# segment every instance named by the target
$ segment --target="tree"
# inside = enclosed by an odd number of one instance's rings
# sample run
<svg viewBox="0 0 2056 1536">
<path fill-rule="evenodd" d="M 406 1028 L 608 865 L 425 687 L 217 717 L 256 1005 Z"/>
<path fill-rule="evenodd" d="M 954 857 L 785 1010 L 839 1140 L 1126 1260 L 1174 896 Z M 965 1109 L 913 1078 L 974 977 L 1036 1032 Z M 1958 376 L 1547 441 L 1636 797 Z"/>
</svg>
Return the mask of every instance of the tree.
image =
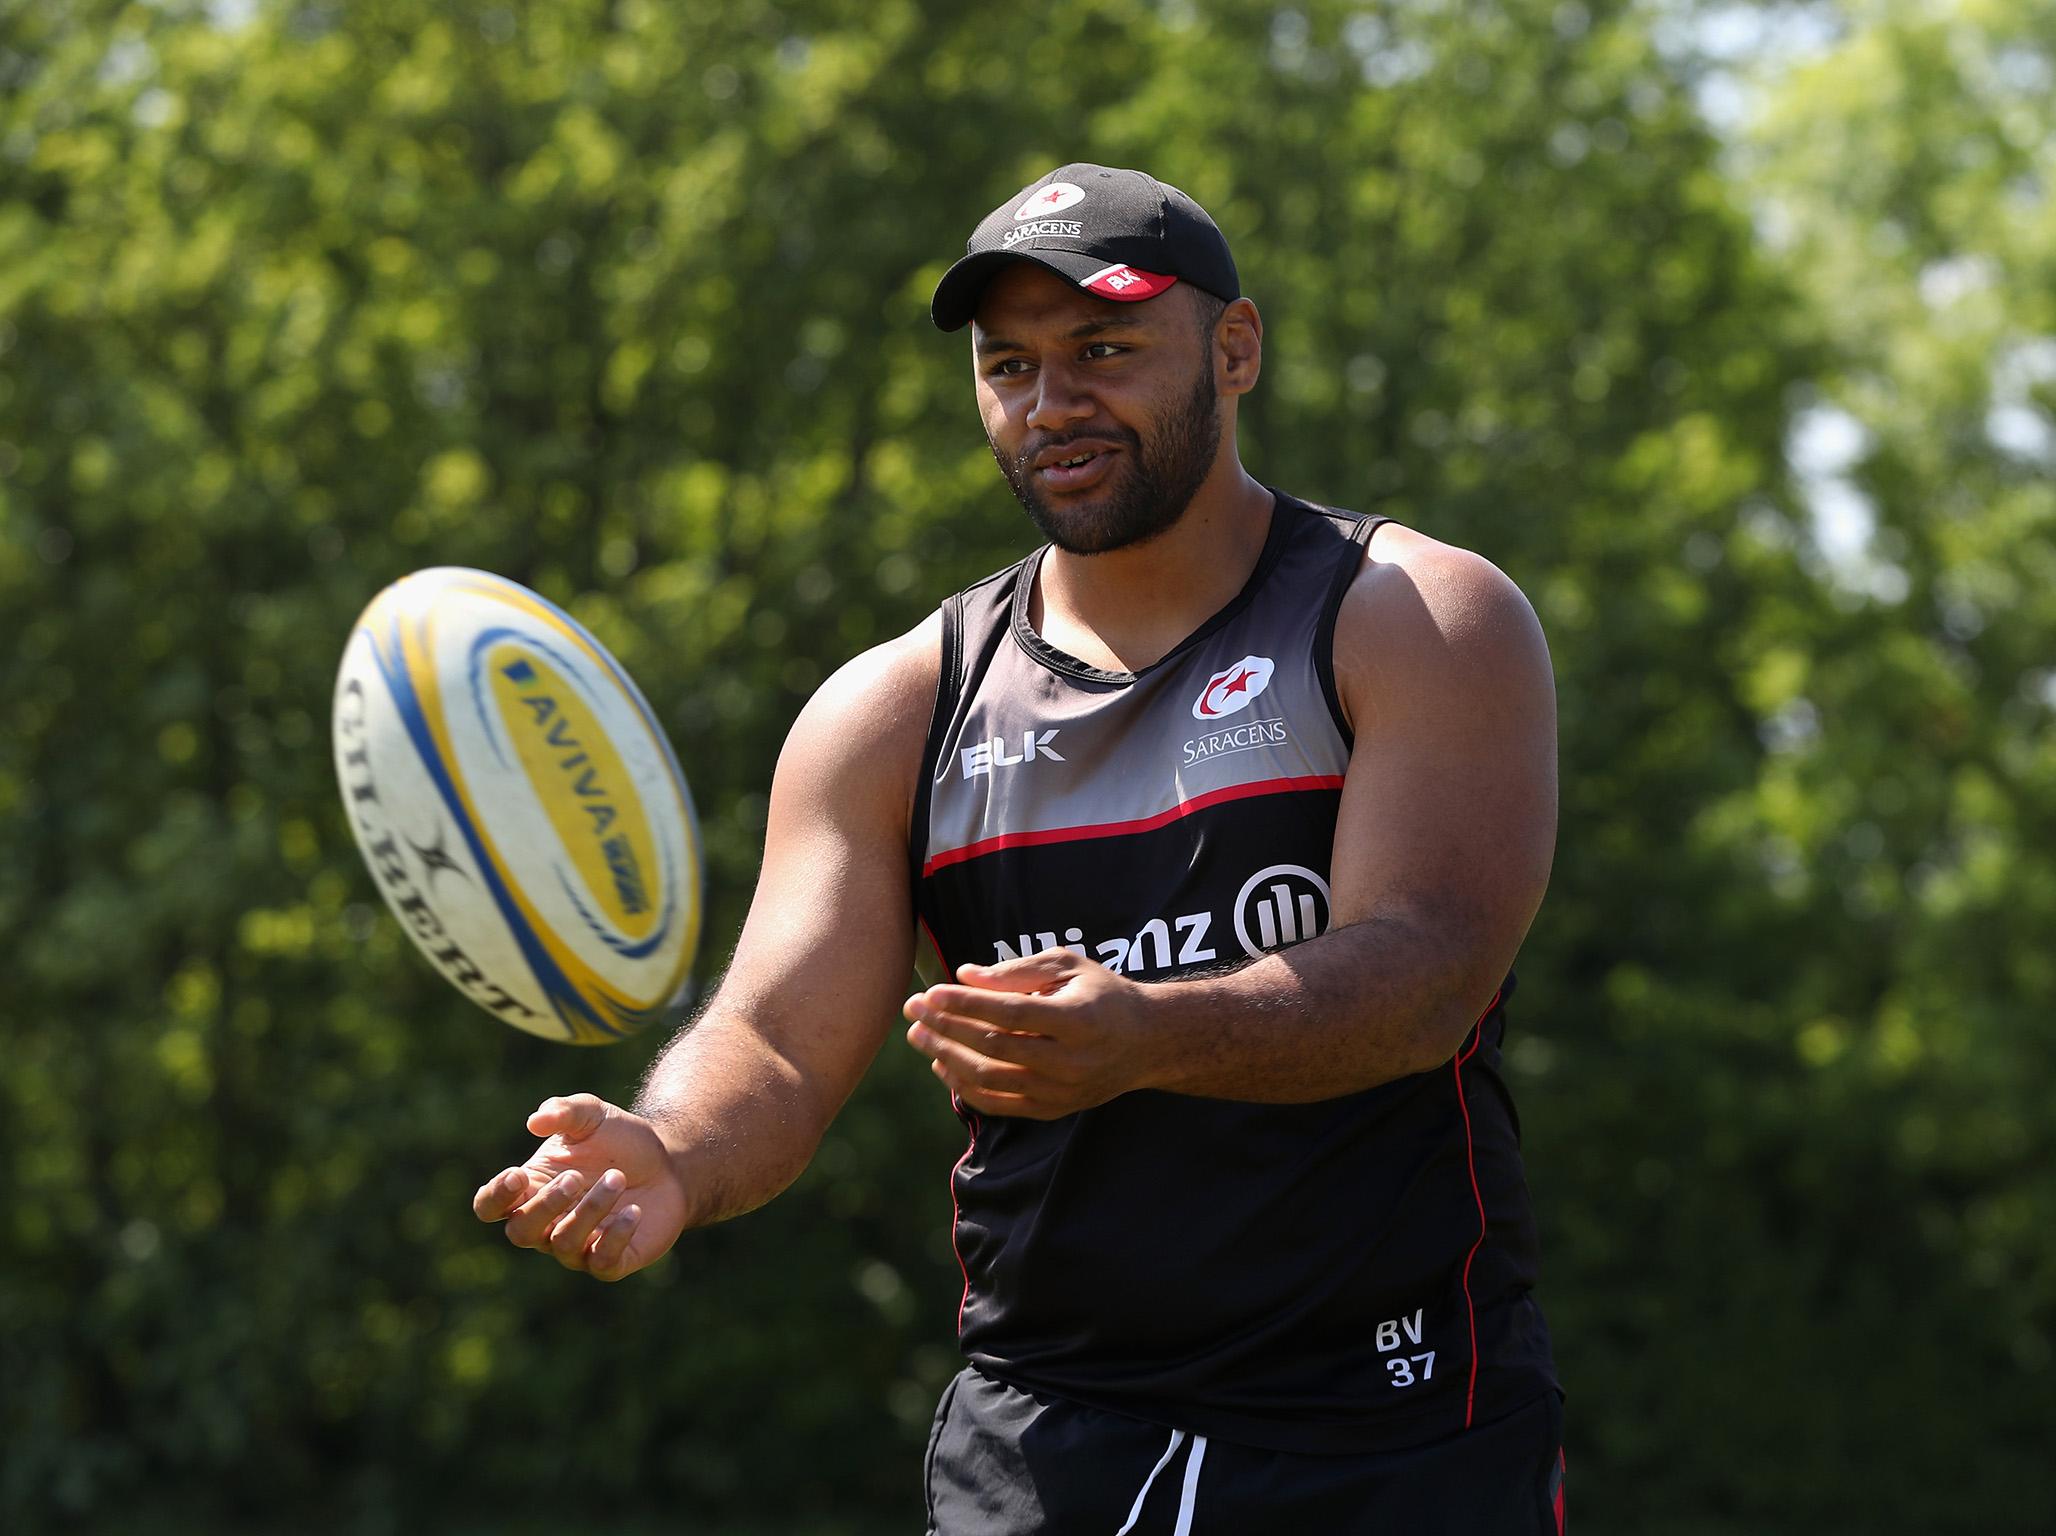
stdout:
<svg viewBox="0 0 2056 1536">
<path fill-rule="evenodd" d="M 573 1054 L 486 1023 L 414 957 L 355 860 L 321 734 L 350 619 L 385 581 L 433 562 L 489 566 L 561 600 L 619 652 L 670 727 L 707 822 L 711 980 L 747 899 L 776 744 L 819 678 L 1029 541 L 977 435 L 960 342 L 926 326 L 931 284 L 996 197 L 1074 155 L 1152 167 L 1213 210 L 1268 321 L 1268 375 L 1244 419 L 1251 467 L 1297 492 L 1386 511 L 1493 556 L 1535 597 L 1560 671 L 1567 795 L 1556 885 L 1523 959 L 1511 1062 L 1527 1116 L 1582 1517 L 1637 1530 L 2005 1529 L 2049 1481 L 2026 1437 L 2048 1340 L 2047 1050 L 2019 1016 L 2047 991 L 2046 698 L 2021 684 L 2046 664 L 2046 480 L 1980 435 L 1994 347 L 2047 334 L 2047 220 L 2016 199 L 2033 83 L 1990 113 L 1955 39 L 1899 11 L 1866 21 L 1769 122 L 1754 180 L 1729 173 L 1647 6 L 1092 1 L 971 12 L 930 0 L 725 4 L 83 4 L 0 14 L 0 924 L 10 965 L 0 1144 L 17 1184 L 0 1240 L 6 1519 L 131 1521 L 137 1500 L 206 1529 L 605 1517 L 905 1529 L 934 1392 L 955 1364 L 945 1178 L 960 1132 L 916 1059 L 889 1051 L 790 1194 L 611 1290 L 506 1251 L 467 1214 L 476 1180 L 526 1150 L 519 1118 L 547 1092 L 627 1093 L 657 1041 Z M 1783 452 L 1800 388 L 1869 424 L 1861 478 L 1907 595 L 1857 600 L 1815 556 Z M 1906 304 L 1934 259 L 1989 256 L 2005 317 L 1976 334 Z M 1894 283 L 1857 283 L 1827 258 L 1911 217 Z M 2027 5 L 1976 12 L 1993 70 L 2038 53 Z M 1781 195 L 1809 216 L 1787 244 L 1765 246 L 1752 200 Z M 1986 1399 L 1963 1415 L 1893 1409 L 1899 1373 L 1925 1393 Z"/>
</svg>

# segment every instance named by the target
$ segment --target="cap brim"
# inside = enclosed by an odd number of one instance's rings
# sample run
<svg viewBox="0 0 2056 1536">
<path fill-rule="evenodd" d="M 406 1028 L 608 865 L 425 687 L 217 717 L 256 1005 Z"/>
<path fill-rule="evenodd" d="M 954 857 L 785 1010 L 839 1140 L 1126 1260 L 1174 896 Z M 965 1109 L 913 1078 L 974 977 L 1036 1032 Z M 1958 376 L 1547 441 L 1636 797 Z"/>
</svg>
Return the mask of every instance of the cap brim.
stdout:
<svg viewBox="0 0 2056 1536">
<path fill-rule="evenodd" d="M 931 302 L 932 323 L 945 332 L 957 331 L 972 321 L 987 284 L 1004 265 L 1023 261 L 1035 263 L 1098 295 L 1121 302 L 1135 302 L 1157 296 L 1178 281 L 1175 277 L 1148 273 L 1117 263 L 1110 265 L 1102 254 L 1043 248 L 1010 250 L 975 252 L 957 261 L 939 282 Z"/>
</svg>

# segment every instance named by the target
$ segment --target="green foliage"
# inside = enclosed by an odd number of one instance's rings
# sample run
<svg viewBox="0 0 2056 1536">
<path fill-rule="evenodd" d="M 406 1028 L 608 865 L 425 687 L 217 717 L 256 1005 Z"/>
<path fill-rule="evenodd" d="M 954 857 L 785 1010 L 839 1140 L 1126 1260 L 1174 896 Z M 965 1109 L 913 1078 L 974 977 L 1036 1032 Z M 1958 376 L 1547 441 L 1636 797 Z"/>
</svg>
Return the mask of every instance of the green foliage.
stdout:
<svg viewBox="0 0 2056 1536">
<path fill-rule="evenodd" d="M 1096 0 L 978 10 L 926 0 L 666 7 L 651 1 L 71 4 L 0 9 L 0 926 L 9 968 L 0 1132 L 12 1195 L 0 1224 L 0 1520 L 134 1529 L 138 1502 L 201 1530 L 671 1521 L 688 1529 L 909 1527 L 929 1409 L 955 1358 L 946 1176 L 961 1132 L 911 1054 L 888 1051 L 793 1192 L 614 1289 L 510 1251 L 468 1215 L 474 1184 L 526 1150 L 521 1116 L 548 1092 L 627 1094 L 658 1041 L 572 1054 L 490 1024 L 433 976 L 378 906 L 340 815 L 324 737 L 329 688 L 349 621 L 378 586 L 424 564 L 485 565 L 563 601 L 620 653 L 669 725 L 704 814 L 713 867 L 708 977 L 742 917 L 783 729 L 826 671 L 1028 542 L 979 437 L 958 339 L 926 325 L 931 283 L 993 200 L 1062 158 L 1148 165 L 1215 211 L 1267 321 L 1267 376 L 1244 421 L 1251 468 L 1296 492 L 1391 513 L 1493 556 L 1530 592 L 1553 641 L 1564 727 L 1564 820 L 1555 886 L 1524 957 L 1510 1064 L 1526 1116 L 1581 1521 L 1634 1532 L 2029 1531 L 2056 1498 L 2046 1451 L 2056 1276 L 2050 932 L 2056 927 L 2056 502 L 2049 480 L 2056 275 L 2048 0 L 1857 8 L 1817 58 L 1765 85 L 1764 112 L 1730 153 L 1703 126 L 1659 6 Z M 1868 544 L 1821 544 L 1786 450 L 1840 412 L 1862 429 L 1840 476 L 1874 511 Z"/>
</svg>

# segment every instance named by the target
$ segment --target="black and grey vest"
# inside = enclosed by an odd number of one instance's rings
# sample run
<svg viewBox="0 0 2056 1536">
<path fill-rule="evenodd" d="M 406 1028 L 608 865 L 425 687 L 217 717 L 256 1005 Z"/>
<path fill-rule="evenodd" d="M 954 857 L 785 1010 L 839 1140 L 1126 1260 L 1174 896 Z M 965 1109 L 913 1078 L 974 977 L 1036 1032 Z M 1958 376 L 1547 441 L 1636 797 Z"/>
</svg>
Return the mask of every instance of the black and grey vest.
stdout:
<svg viewBox="0 0 2056 1536">
<path fill-rule="evenodd" d="M 952 1173 L 956 1250 L 965 1273 L 960 1339 L 972 1363 L 1009 1383 L 1238 1442 L 1296 1451 L 1370 1450 L 1419 1443 L 1485 1420 L 1554 1386 L 1546 1328 L 1531 1296 L 1537 1260 L 1513 1111 L 1498 1065 L 1511 979 L 1449 1065 L 1322 1103 L 1279 1106 L 1140 1091 L 1055 1122 L 981 1116 L 959 1105 L 971 1143 Z M 912 827 L 917 913 L 947 970 L 1063 945 L 1148 983 L 1226 967 L 1321 934 L 1328 922 L 1328 873 L 1339 799 L 1352 745 L 1331 671 L 1336 612 L 1378 521 L 1277 494 L 1268 538 L 1243 591 L 1162 660 L 1134 675 L 1093 668 L 1045 643 L 1028 621 L 1041 552 L 945 602 L 942 675 Z"/>
</svg>

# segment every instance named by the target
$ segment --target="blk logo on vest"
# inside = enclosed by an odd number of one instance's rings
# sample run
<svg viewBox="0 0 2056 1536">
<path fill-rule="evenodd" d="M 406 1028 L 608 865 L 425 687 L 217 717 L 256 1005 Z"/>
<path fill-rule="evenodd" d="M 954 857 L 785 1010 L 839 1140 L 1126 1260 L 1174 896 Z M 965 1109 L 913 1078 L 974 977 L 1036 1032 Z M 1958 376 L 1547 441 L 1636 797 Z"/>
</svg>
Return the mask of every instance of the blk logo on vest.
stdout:
<svg viewBox="0 0 2056 1536">
<path fill-rule="evenodd" d="M 1193 704 L 1191 712 L 1196 719 L 1210 721 L 1234 714 L 1245 708 L 1266 690 L 1275 670 L 1273 659 L 1251 655 L 1212 675 Z"/>
<path fill-rule="evenodd" d="M 1295 864 L 1278 864 L 1260 870 L 1246 881 L 1237 896 L 1234 917 L 1235 934 L 1247 954 L 1252 957 L 1317 936 L 1327 929 L 1331 897 L 1327 881 L 1311 870 Z"/>
<path fill-rule="evenodd" d="M 1032 729 L 1021 733 L 1021 750 L 1017 753 L 1011 752 L 1006 738 L 996 737 L 961 750 L 962 775 L 964 779 L 993 773 L 997 770 L 1035 761 L 1038 757 L 1059 762 L 1066 760 L 1051 744 L 1059 730 L 1052 729 L 1038 733 Z"/>
</svg>

